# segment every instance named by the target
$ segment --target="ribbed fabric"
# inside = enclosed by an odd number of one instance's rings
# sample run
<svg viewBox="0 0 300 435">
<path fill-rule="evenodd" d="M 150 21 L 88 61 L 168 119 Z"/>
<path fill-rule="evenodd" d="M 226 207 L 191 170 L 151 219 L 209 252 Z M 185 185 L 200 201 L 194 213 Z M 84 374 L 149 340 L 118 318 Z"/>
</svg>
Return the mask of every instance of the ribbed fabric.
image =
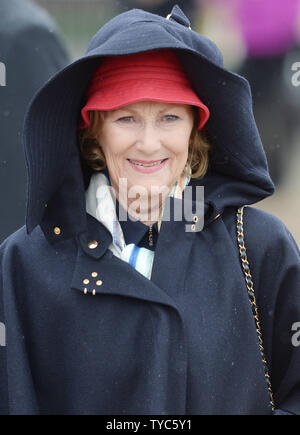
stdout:
<svg viewBox="0 0 300 435">
<path fill-rule="evenodd" d="M 105 58 L 98 69 L 94 73 L 91 80 L 85 97 L 87 101 L 81 112 L 82 116 L 79 128 L 87 128 L 90 124 L 90 111 L 97 110 L 101 111 L 114 110 L 123 106 L 141 101 L 151 100 L 152 101 L 172 103 L 185 104 L 198 107 L 199 113 L 199 120 L 198 129 L 202 129 L 209 118 L 210 113 L 208 108 L 199 98 L 193 89 L 183 67 L 174 51 L 170 50 L 155 50 L 144 53 L 137 53 L 125 56 L 114 56 Z"/>
<path fill-rule="evenodd" d="M 113 254 L 127 262 L 140 273 L 149 279 L 151 279 L 152 268 L 155 251 L 143 247 L 139 247 L 133 243 L 126 245 L 124 235 L 119 221 L 117 216 L 115 204 L 113 199 L 112 190 L 109 178 L 106 173 L 102 171 L 93 174 L 91 178 L 89 186 L 86 192 L 86 211 L 104 225 L 111 233 L 113 240 L 109 248 Z M 184 172 L 174 184 L 170 190 L 169 196 L 181 199 L 183 190 L 189 183 L 191 176 L 191 167 L 187 164 Z M 160 231 L 164 208 L 163 206 L 158 223 L 158 231 Z"/>
</svg>

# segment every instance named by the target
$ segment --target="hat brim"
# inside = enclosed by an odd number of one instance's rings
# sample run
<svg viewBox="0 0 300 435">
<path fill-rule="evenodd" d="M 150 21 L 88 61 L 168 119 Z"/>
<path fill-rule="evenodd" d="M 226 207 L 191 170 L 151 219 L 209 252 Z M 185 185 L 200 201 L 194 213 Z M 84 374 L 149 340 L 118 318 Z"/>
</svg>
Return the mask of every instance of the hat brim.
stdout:
<svg viewBox="0 0 300 435">
<path fill-rule="evenodd" d="M 160 81 L 143 80 L 138 81 L 134 81 L 127 81 L 125 85 L 116 84 L 107 90 L 104 88 L 99 92 L 94 93 L 89 99 L 87 103 L 81 110 L 82 118 L 82 122 L 79 127 L 80 129 L 87 128 L 90 123 L 89 111 L 106 111 L 115 110 L 133 103 L 144 101 L 149 101 L 162 102 L 174 104 L 184 104 L 198 107 L 199 111 L 199 120 L 198 129 L 202 129 L 206 123 L 210 115 L 209 109 L 196 98 L 194 92 L 187 87 L 180 92 L 177 88 L 175 96 L 172 82 Z"/>
</svg>

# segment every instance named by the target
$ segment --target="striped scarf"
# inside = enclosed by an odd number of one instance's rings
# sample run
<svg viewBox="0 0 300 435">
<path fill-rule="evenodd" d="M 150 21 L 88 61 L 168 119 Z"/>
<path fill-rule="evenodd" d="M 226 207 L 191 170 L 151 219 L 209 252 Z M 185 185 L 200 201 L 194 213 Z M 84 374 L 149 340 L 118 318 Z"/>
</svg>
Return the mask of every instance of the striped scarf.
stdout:
<svg viewBox="0 0 300 435">
<path fill-rule="evenodd" d="M 86 191 L 86 211 L 103 224 L 112 235 L 112 241 L 109 248 L 114 255 L 127 262 L 139 272 L 147 278 L 151 279 L 152 268 L 155 252 L 146 248 L 137 246 L 133 243 L 126 245 L 122 229 L 116 213 L 115 203 L 112 196 L 110 180 L 104 172 L 97 172 L 92 175 L 88 189 Z M 188 163 L 183 173 L 176 181 L 170 190 L 169 196 L 182 199 L 182 192 L 189 183 L 191 176 L 191 169 Z M 164 207 L 163 205 L 158 222 L 158 231 L 160 231 Z"/>
</svg>

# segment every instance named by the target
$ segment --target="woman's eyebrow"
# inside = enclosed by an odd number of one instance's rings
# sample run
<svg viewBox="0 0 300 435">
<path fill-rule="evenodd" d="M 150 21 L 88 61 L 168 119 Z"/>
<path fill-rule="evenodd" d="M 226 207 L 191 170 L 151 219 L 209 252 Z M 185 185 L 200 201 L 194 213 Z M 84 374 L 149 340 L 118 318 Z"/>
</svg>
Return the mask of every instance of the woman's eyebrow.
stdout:
<svg viewBox="0 0 300 435">
<path fill-rule="evenodd" d="M 137 113 L 137 111 L 136 110 L 124 107 L 124 108 L 123 107 L 113 110 L 112 111 L 113 114 L 117 112 L 123 111 L 124 112 Z"/>
<path fill-rule="evenodd" d="M 113 110 L 112 111 L 113 114 L 120 111 L 127 112 L 135 114 L 140 114 L 140 111 L 137 109 L 132 108 L 128 107 L 120 107 L 120 108 Z M 158 111 L 158 114 L 169 111 L 170 110 L 179 109 L 177 110 L 183 109 L 176 104 L 170 104 L 168 103 L 165 107 Z"/>
</svg>

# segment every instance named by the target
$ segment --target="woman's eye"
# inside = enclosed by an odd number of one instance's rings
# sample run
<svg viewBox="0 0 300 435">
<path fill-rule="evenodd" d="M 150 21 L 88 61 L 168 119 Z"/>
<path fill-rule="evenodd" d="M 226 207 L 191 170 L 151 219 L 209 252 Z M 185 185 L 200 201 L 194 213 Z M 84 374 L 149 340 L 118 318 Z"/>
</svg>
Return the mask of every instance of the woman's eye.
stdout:
<svg viewBox="0 0 300 435">
<path fill-rule="evenodd" d="M 171 122 L 175 121 L 179 119 L 179 117 L 175 115 L 165 115 L 163 119 L 167 121 L 167 122 Z"/>
<path fill-rule="evenodd" d="M 127 123 L 133 122 L 134 120 L 133 116 L 127 116 L 123 117 L 117 119 L 118 122 Z"/>
</svg>

